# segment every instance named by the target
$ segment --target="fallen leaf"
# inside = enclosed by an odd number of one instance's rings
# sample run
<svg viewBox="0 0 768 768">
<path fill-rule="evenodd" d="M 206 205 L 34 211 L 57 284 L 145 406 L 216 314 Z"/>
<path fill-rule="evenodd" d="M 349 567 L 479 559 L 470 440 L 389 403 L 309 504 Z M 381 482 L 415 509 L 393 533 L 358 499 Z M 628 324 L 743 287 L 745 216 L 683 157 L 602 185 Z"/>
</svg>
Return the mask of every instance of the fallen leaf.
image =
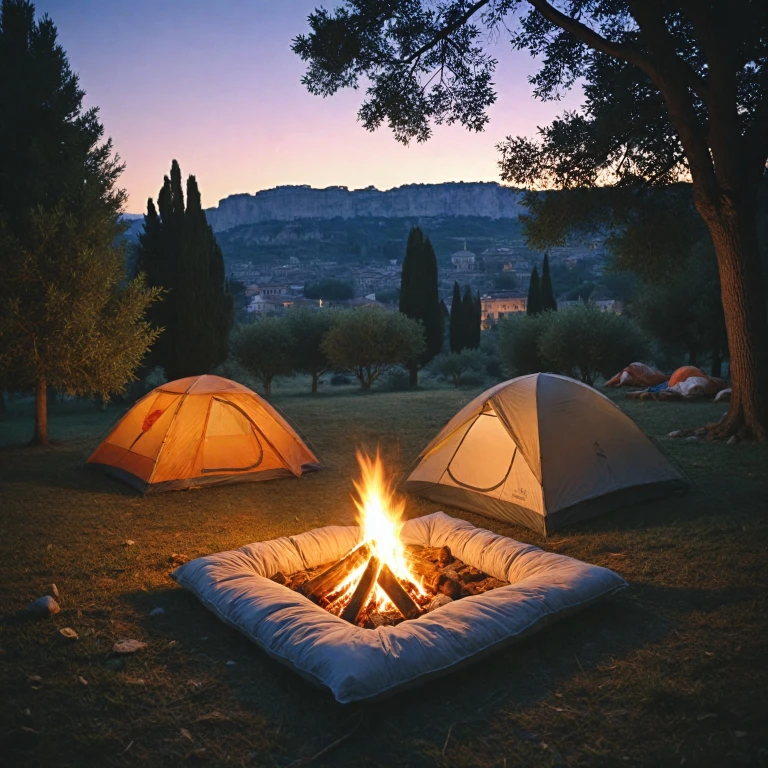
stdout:
<svg viewBox="0 0 768 768">
<path fill-rule="evenodd" d="M 698 721 L 703 721 L 709 719 L 717 718 L 717 714 L 713 713 L 706 713 L 704 714 L 698 715 L 696 719 Z"/>
<path fill-rule="evenodd" d="M 146 648 L 147 644 L 144 642 L 133 639 L 122 639 L 115 642 L 112 649 L 113 653 L 122 654 L 130 654 L 135 653 Z"/>
<path fill-rule="evenodd" d="M 42 687 L 43 683 L 42 678 L 38 675 L 32 675 L 27 677 L 27 681 L 32 688 L 36 690 Z"/>
<path fill-rule="evenodd" d="M 183 738 L 190 740 L 188 741 L 193 741 L 192 735 L 191 734 L 187 729 L 183 728 L 180 731 L 180 732 Z"/>
<path fill-rule="evenodd" d="M 83 677 L 82 676 L 78 676 L 77 679 L 83 686 L 87 686 L 88 684 L 87 680 Z"/>
</svg>

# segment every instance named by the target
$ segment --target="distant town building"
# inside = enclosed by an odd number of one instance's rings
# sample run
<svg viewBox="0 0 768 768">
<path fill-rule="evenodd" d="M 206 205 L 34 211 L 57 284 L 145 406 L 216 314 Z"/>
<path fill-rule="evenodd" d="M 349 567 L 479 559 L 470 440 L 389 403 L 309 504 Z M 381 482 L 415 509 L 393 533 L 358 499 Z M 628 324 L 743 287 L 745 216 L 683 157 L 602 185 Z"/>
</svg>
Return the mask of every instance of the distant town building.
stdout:
<svg viewBox="0 0 768 768">
<path fill-rule="evenodd" d="M 477 267 L 475 254 L 467 250 L 465 240 L 463 250 L 456 252 L 451 255 L 451 262 L 455 271 L 464 272 L 474 272 Z"/>
<path fill-rule="evenodd" d="M 527 302 L 527 296 L 517 291 L 497 291 L 481 295 L 481 323 L 483 328 L 487 329 L 496 322 L 511 314 L 518 314 L 526 312 Z"/>
<path fill-rule="evenodd" d="M 297 266 L 300 264 L 300 260 L 296 257 L 295 256 L 291 256 L 290 258 L 289 256 L 289 265 L 293 266 Z"/>
</svg>

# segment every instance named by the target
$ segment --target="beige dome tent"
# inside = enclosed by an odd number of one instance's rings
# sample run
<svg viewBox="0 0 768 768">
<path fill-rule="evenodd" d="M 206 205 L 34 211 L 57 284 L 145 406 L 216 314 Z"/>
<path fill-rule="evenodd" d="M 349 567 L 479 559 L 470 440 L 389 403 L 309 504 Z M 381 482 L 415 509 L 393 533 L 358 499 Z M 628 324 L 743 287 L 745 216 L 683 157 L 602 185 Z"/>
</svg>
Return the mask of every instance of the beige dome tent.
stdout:
<svg viewBox="0 0 768 768">
<path fill-rule="evenodd" d="M 288 475 L 300 476 L 303 472 L 320 469 L 317 459 L 281 415 L 258 395 L 243 385 L 217 376 L 205 375 L 180 379 L 160 386 L 141 399 L 125 414 L 88 459 L 88 463 L 122 479 L 145 493 L 151 493 L 203 485 L 265 480 Z"/>
<path fill-rule="evenodd" d="M 605 396 L 588 386 L 567 377 L 549 374 L 533 374 L 504 382 L 486 391 L 458 412 L 422 452 L 402 488 L 431 499 L 531 528 L 545 535 L 566 524 L 601 514 L 613 509 L 687 487 L 687 482 L 635 423 Z"/>
</svg>

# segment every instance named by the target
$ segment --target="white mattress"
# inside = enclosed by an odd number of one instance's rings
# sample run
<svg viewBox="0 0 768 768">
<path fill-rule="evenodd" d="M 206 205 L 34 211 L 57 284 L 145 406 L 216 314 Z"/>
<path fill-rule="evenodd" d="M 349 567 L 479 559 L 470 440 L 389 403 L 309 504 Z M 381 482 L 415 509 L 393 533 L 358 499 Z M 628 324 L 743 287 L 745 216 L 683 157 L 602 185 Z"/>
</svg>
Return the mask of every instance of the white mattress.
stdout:
<svg viewBox="0 0 768 768">
<path fill-rule="evenodd" d="M 177 583 L 194 593 L 209 610 L 257 644 L 262 650 L 313 683 L 330 690 L 339 703 L 380 698 L 444 674 L 536 632 L 547 625 L 627 586 L 622 578 L 610 570 L 524 544 L 439 512 L 406 522 L 401 535 L 406 543 L 434 547 L 446 545 L 462 561 L 511 584 L 453 602 L 413 620 L 371 630 L 354 626 L 320 608 L 304 596 L 270 580 L 279 570 L 287 574 L 339 559 L 359 541 L 359 528 L 332 526 L 269 541 L 253 543 L 236 550 L 209 555 L 184 564 L 172 574 Z"/>
</svg>

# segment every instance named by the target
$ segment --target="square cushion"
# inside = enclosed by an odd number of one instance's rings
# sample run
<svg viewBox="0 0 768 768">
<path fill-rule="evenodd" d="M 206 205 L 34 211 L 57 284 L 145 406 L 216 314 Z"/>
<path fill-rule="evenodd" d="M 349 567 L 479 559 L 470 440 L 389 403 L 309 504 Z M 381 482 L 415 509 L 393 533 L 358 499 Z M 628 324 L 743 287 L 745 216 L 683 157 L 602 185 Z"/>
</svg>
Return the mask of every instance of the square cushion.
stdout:
<svg viewBox="0 0 768 768">
<path fill-rule="evenodd" d="M 412 620 L 371 630 L 357 627 L 327 612 L 303 596 L 269 579 L 279 571 L 288 574 L 340 559 L 359 542 L 360 528 L 332 526 L 269 541 L 253 543 L 236 550 L 206 556 L 184 564 L 172 574 L 176 582 L 193 592 L 209 610 L 257 644 L 262 650 L 313 683 L 329 689 L 340 703 L 380 698 L 436 677 L 521 639 L 555 621 L 627 586 L 622 578 L 610 570 L 524 544 L 439 512 L 405 522 L 400 536 L 405 543 L 431 547 L 449 546 L 456 558 L 510 584 L 506 586 L 460 599 Z"/>
</svg>

